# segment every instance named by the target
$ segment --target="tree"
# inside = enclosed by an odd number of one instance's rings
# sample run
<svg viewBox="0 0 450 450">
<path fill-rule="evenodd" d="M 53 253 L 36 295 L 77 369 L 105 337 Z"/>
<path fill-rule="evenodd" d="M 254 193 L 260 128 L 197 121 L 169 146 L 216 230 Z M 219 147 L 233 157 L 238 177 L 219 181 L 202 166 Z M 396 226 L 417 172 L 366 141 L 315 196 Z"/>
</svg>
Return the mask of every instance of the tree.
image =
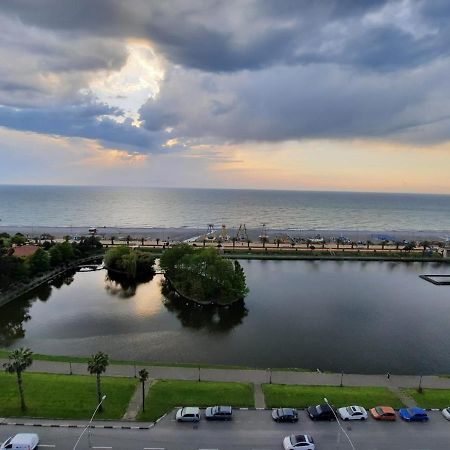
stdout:
<svg viewBox="0 0 450 450">
<path fill-rule="evenodd" d="M 111 238 L 111 245 L 114 246 L 114 240 L 117 238 L 115 236 L 111 236 L 110 240 Z"/>
<path fill-rule="evenodd" d="M 21 404 L 21 410 L 24 411 L 27 409 L 25 401 L 22 374 L 33 362 L 33 354 L 31 350 L 27 348 L 20 348 L 11 352 L 8 356 L 9 361 L 3 365 L 7 373 L 16 373 Z"/>
<path fill-rule="evenodd" d="M 419 245 L 423 247 L 422 255 L 424 256 L 425 253 L 427 248 L 430 248 L 430 242 L 426 240 L 421 242 L 420 243 Z"/>
<path fill-rule="evenodd" d="M 98 404 L 100 404 L 99 411 L 102 412 L 104 407 L 101 404 L 102 397 L 101 388 L 101 374 L 105 372 L 107 367 L 109 364 L 109 359 L 108 355 L 100 351 L 93 355 L 89 358 L 88 363 L 88 370 L 91 375 L 95 374 L 97 382 L 97 390 Z"/>
<path fill-rule="evenodd" d="M 131 238 L 130 234 L 129 236 L 128 234 L 126 238 L 127 246 L 129 246 Z"/>
<path fill-rule="evenodd" d="M 20 233 L 16 233 L 11 239 L 11 243 L 17 245 L 23 245 L 26 243 L 26 239 L 24 235 Z"/>
<path fill-rule="evenodd" d="M 60 264 L 63 260 L 61 252 L 59 248 L 60 247 L 56 245 L 49 249 L 50 261 L 51 265 L 54 267 Z"/>
<path fill-rule="evenodd" d="M 383 240 L 381 243 L 382 250 L 384 250 L 385 246 L 385 245 L 389 244 L 389 241 L 387 240 Z"/>
<path fill-rule="evenodd" d="M 145 411 L 145 383 L 147 380 L 149 376 L 149 375 L 148 371 L 144 368 L 145 369 L 141 369 L 138 373 L 140 382 L 141 382 L 142 386 L 142 410 Z"/>
<path fill-rule="evenodd" d="M 160 238 L 156 238 L 156 245 L 159 246 Z"/>
<path fill-rule="evenodd" d="M 35 274 L 49 270 L 50 266 L 50 257 L 48 253 L 40 247 L 34 254 L 28 257 L 28 261 L 31 273 Z"/>
<path fill-rule="evenodd" d="M 232 237 L 232 241 L 233 251 L 235 248 L 235 246 L 237 239 L 234 235 L 234 237 Z"/>
<path fill-rule="evenodd" d="M 366 247 L 368 251 L 370 247 L 370 245 L 373 245 L 373 243 L 369 240 L 366 241 Z"/>
</svg>

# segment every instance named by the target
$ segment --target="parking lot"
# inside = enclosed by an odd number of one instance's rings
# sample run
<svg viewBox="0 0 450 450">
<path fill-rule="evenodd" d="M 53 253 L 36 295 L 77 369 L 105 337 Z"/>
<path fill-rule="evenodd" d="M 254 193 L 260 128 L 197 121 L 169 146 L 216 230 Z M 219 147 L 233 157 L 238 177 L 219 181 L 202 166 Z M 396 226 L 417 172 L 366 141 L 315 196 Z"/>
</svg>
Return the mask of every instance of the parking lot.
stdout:
<svg viewBox="0 0 450 450">
<path fill-rule="evenodd" d="M 315 440 L 317 449 L 321 450 L 352 449 L 336 422 L 313 422 L 307 416 L 305 411 L 299 411 L 299 422 L 295 424 L 283 424 L 272 422 L 270 411 L 256 410 L 245 411 L 235 410 L 232 422 L 208 422 L 203 419 L 198 423 L 179 423 L 175 421 L 175 411 L 169 414 L 149 430 L 131 430 L 104 428 L 96 428 L 91 431 L 91 448 L 101 449 L 134 450 L 258 450 L 281 449 L 283 437 L 293 433 L 310 434 Z M 430 412 L 430 421 L 425 423 L 406 423 L 400 420 L 391 423 L 375 421 L 371 418 L 364 422 L 346 422 L 344 426 L 357 450 L 442 450 L 450 448 L 450 423 L 443 418 L 440 412 Z M 40 448 L 72 449 L 82 430 L 78 428 L 35 427 L 3 425 L 0 429 L 0 436 L 2 440 L 12 434 L 23 432 L 37 432 L 41 439 Z M 90 446 L 85 435 L 76 448 L 80 450 L 87 450 Z M 110 423 L 117 426 L 124 423 Z"/>
</svg>

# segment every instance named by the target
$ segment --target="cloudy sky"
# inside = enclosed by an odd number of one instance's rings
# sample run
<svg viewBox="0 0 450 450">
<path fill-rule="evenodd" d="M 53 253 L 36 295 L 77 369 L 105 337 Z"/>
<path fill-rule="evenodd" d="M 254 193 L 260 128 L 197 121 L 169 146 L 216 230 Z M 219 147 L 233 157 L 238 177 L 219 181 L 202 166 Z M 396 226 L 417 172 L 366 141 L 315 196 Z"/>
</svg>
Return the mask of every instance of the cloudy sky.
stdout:
<svg viewBox="0 0 450 450">
<path fill-rule="evenodd" d="M 178 0 L 160 1 L 138 0 L 1 0 L 0 7 L 0 184 L 69 184 L 256 188 L 450 193 L 450 3 L 446 0 L 363 1 L 359 0 Z"/>
</svg>

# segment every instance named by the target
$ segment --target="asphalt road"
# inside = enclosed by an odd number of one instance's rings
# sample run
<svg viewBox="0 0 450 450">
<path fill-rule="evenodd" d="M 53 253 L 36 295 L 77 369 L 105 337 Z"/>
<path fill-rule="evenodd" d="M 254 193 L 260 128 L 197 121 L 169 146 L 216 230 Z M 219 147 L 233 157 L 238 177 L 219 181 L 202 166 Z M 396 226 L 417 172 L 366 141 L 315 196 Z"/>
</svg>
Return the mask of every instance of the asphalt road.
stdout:
<svg viewBox="0 0 450 450">
<path fill-rule="evenodd" d="M 174 412 L 168 415 L 154 427 L 149 430 L 91 429 L 91 444 L 93 449 L 136 450 L 259 450 L 282 449 L 282 439 L 287 435 L 294 433 L 306 433 L 314 436 L 317 450 L 347 450 L 351 448 L 344 435 L 340 432 L 336 422 L 315 423 L 308 419 L 304 411 L 300 411 L 300 421 L 296 424 L 278 424 L 273 422 L 270 416 L 270 411 L 235 411 L 233 422 L 207 422 L 203 419 L 199 424 L 177 423 L 174 419 Z M 357 450 L 443 450 L 450 449 L 450 422 L 446 421 L 439 412 L 431 412 L 429 423 L 406 423 L 400 420 L 393 423 L 379 423 L 370 418 L 367 422 L 348 423 L 344 425 Z M 41 444 L 38 449 L 54 448 L 58 450 L 71 450 L 82 430 L 73 428 L 32 427 L 3 425 L 0 429 L 0 438 L 5 439 L 10 435 L 21 432 L 37 432 L 40 436 Z M 87 433 L 76 447 L 80 450 L 89 450 Z"/>
</svg>

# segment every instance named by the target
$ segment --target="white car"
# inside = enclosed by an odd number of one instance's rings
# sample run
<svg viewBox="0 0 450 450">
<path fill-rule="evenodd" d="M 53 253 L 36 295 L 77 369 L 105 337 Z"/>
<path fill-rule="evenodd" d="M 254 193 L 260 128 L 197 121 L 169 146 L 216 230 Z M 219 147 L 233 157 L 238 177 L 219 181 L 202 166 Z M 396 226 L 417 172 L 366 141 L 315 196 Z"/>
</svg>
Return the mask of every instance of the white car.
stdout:
<svg viewBox="0 0 450 450">
<path fill-rule="evenodd" d="M 285 450 L 294 450 L 298 449 L 307 450 L 315 450 L 315 446 L 313 438 L 311 436 L 302 434 L 296 435 L 293 434 L 284 438 L 283 442 L 283 446 Z"/>
<path fill-rule="evenodd" d="M 185 407 L 180 409 L 179 409 L 176 414 L 176 420 L 179 422 L 198 422 L 200 419 L 200 411 L 198 407 Z"/>
<path fill-rule="evenodd" d="M 449 407 L 442 409 L 442 415 L 448 420 L 450 420 L 450 407 Z"/>
<path fill-rule="evenodd" d="M 338 409 L 338 414 L 340 415 L 341 419 L 346 421 L 351 420 L 367 420 L 368 416 L 368 414 L 364 407 L 358 406 L 349 406 L 347 407 L 343 407 Z"/>
<path fill-rule="evenodd" d="M 2 444 L 0 444 L 0 450 L 6 449 L 23 450 L 33 450 L 38 447 L 39 439 L 39 435 L 32 433 L 21 433 L 9 438 Z"/>
</svg>

